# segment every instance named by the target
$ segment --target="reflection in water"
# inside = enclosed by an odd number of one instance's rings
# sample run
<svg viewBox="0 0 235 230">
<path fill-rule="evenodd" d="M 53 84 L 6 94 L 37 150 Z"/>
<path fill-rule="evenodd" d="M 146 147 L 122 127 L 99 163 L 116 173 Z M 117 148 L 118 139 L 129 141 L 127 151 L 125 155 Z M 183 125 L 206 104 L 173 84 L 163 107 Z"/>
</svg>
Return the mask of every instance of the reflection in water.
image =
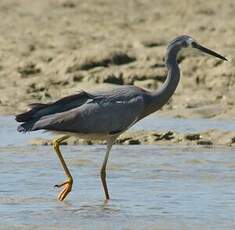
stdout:
<svg viewBox="0 0 235 230">
<path fill-rule="evenodd" d="M 7 118 L 0 118 L 0 127 L 1 140 L 0 147 L 0 227 L 12 229 L 30 229 L 34 228 L 45 229 L 174 229 L 235 229 L 235 156 L 233 148 L 205 148 L 199 147 L 155 146 L 114 146 L 108 166 L 107 176 L 111 198 L 110 202 L 104 203 L 104 196 L 99 175 L 99 169 L 102 163 L 105 152 L 105 146 L 62 146 L 64 155 L 74 177 L 74 189 L 65 202 L 59 202 L 56 198 L 59 191 L 52 186 L 63 181 L 65 176 L 56 156 L 51 146 L 30 146 L 26 144 L 30 138 L 40 136 L 41 132 L 30 135 L 20 135 L 15 132 L 15 123 Z M 147 123 L 142 123 L 142 127 L 148 128 Z M 175 129 L 179 128 L 178 122 L 175 122 Z M 171 119 L 167 124 L 173 124 Z M 49 133 L 43 136 L 48 137 Z M 222 125 L 226 130 L 226 125 Z M 193 128 L 193 119 L 191 124 Z"/>
</svg>

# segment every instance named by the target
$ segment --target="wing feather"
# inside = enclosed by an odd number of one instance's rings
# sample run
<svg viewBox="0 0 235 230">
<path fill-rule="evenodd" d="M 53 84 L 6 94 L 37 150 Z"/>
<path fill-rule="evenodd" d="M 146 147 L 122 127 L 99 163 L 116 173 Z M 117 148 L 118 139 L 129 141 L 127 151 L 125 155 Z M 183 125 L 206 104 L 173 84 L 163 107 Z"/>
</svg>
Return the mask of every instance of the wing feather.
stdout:
<svg viewBox="0 0 235 230">
<path fill-rule="evenodd" d="M 35 120 L 47 115 L 63 112 L 80 106 L 88 100 L 93 98 L 93 96 L 84 91 L 82 91 L 77 94 L 72 95 L 64 97 L 60 99 L 53 103 L 44 104 L 38 103 L 33 104 L 29 105 L 31 108 L 29 111 L 16 115 L 16 121 L 21 122 L 27 122 Z"/>
<path fill-rule="evenodd" d="M 135 123 L 139 118 L 143 111 L 144 105 L 142 97 L 136 97 L 122 103 L 115 101 L 116 102 L 104 100 L 102 103 L 99 99 L 99 103 L 95 100 L 91 102 L 87 103 L 80 107 L 64 112 L 44 117 L 35 123 L 31 130 L 45 129 L 48 130 L 70 132 L 87 134 L 94 133 L 113 133 L 120 132 L 125 130 Z"/>
<path fill-rule="evenodd" d="M 113 90 L 90 94 L 83 91 L 77 94 L 65 97 L 53 103 L 47 104 L 34 104 L 31 110 L 25 113 L 16 116 L 16 121 L 25 122 L 18 127 L 18 131 L 22 132 L 31 131 L 42 129 L 54 131 L 59 131 L 81 133 L 113 133 L 120 132 L 128 128 L 141 118 L 145 107 L 148 96 L 147 92 L 139 88 L 132 86 L 123 86 Z"/>
</svg>

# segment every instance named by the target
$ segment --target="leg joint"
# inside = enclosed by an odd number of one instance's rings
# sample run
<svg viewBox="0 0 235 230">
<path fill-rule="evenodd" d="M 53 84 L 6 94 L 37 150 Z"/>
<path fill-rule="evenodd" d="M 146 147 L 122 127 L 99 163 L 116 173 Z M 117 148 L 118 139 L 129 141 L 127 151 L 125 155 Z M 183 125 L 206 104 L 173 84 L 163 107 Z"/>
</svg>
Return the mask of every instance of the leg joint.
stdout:
<svg viewBox="0 0 235 230">
<path fill-rule="evenodd" d="M 53 143 L 52 141 L 54 148 L 56 148 L 60 145 L 59 144 L 57 140 L 53 140 Z"/>
<path fill-rule="evenodd" d="M 67 140 L 65 139 L 69 138 L 69 135 L 64 135 L 66 136 L 63 136 L 59 138 L 53 140 L 53 145 L 55 148 L 59 148 L 58 147 L 62 141 Z"/>
<path fill-rule="evenodd" d="M 72 184 L 73 184 L 73 180 L 72 176 L 69 176 L 68 178 L 68 182 Z"/>
</svg>

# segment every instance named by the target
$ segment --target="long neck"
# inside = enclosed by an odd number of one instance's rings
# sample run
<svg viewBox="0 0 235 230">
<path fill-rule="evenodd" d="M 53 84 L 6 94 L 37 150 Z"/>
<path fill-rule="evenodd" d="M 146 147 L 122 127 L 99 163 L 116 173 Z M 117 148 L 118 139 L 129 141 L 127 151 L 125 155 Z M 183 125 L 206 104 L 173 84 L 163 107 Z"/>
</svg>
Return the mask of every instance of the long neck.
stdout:
<svg viewBox="0 0 235 230">
<path fill-rule="evenodd" d="M 148 114 L 154 112 L 159 109 L 168 102 L 168 101 L 175 91 L 178 85 L 180 78 L 180 71 L 177 62 L 177 55 L 180 49 L 177 47 L 172 47 L 167 50 L 166 59 L 166 66 L 168 71 L 166 80 L 165 81 L 160 89 L 156 91 L 151 93 L 151 98 L 150 103 L 148 107 Z"/>
</svg>

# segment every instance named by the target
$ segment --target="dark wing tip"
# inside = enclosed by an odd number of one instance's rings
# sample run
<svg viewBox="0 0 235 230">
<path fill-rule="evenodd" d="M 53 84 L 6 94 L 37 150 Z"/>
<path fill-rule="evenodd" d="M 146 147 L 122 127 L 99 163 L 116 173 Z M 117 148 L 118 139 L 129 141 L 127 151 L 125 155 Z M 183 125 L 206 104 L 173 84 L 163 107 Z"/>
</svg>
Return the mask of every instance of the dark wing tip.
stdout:
<svg viewBox="0 0 235 230">
<path fill-rule="evenodd" d="M 18 114 L 15 116 L 15 120 L 18 122 L 27 122 L 32 120 L 35 113 L 36 113 L 41 109 L 48 107 L 50 104 L 34 103 L 35 104 L 30 104 L 28 105 L 29 109 L 28 111 Z"/>
<path fill-rule="evenodd" d="M 15 120 L 18 122 L 26 122 L 30 120 L 32 115 L 32 110 L 29 110 L 29 111 L 19 114 L 15 116 Z"/>
<path fill-rule="evenodd" d="M 18 122 L 24 122 L 25 117 L 25 113 L 21 113 L 23 114 L 19 114 L 15 116 L 15 120 Z"/>
</svg>

